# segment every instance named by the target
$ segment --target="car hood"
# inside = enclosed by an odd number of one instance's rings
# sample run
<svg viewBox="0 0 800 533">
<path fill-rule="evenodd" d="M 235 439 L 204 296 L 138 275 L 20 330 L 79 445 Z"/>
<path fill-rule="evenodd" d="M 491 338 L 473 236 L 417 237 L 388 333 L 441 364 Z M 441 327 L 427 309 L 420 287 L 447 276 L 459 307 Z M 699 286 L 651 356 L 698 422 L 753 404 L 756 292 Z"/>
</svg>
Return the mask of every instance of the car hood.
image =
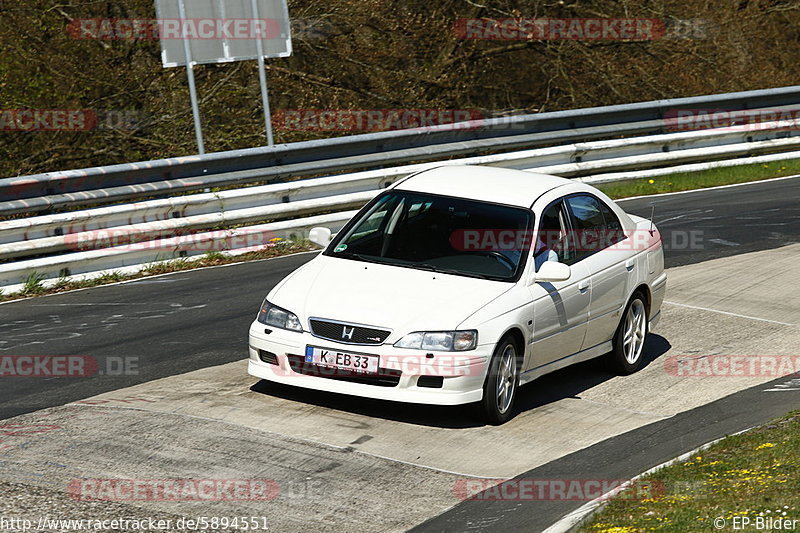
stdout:
<svg viewBox="0 0 800 533">
<path fill-rule="evenodd" d="M 320 255 L 290 275 L 270 293 L 269 299 L 272 303 L 297 314 L 305 328 L 309 328 L 308 317 L 314 317 L 379 327 L 394 331 L 386 342 L 393 342 L 409 332 L 424 330 L 452 330 L 472 314 L 513 287 L 512 283 L 436 273 L 409 268 L 363 262 Z"/>
</svg>

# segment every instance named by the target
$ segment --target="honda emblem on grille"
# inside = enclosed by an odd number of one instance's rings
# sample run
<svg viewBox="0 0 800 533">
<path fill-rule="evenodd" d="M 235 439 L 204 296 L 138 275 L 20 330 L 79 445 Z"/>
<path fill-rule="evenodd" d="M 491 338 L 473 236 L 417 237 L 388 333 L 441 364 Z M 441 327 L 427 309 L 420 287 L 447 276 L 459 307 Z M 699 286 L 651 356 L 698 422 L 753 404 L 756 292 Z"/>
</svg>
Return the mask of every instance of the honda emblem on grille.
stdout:
<svg viewBox="0 0 800 533">
<path fill-rule="evenodd" d="M 349 329 L 345 326 L 344 325 L 341 338 L 344 339 L 352 340 L 355 328 L 353 327 Z"/>
</svg>

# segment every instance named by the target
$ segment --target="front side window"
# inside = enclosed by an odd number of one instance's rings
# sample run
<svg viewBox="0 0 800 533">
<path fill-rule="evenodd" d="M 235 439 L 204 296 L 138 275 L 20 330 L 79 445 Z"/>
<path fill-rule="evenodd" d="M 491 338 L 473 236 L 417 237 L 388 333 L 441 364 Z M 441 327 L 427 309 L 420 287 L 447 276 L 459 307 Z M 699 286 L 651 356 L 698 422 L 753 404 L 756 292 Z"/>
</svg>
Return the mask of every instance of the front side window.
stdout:
<svg viewBox="0 0 800 533">
<path fill-rule="evenodd" d="M 329 256 L 502 281 L 514 281 L 524 266 L 524 258 L 529 250 L 533 219 L 532 213 L 526 209 L 459 198 L 404 191 L 390 190 L 378 197 L 370 207 L 340 233 L 325 253 Z"/>
<path fill-rule="evenodd" d="M 541 218 L 534 253 L 536 272 L 545 261 L 556 261 L 571 265 L 576 260 L 574 247 L 567 222 L 568 218 L 564 210 L 563 201 L 559 199 L 544 210 Z"/>
</svg>

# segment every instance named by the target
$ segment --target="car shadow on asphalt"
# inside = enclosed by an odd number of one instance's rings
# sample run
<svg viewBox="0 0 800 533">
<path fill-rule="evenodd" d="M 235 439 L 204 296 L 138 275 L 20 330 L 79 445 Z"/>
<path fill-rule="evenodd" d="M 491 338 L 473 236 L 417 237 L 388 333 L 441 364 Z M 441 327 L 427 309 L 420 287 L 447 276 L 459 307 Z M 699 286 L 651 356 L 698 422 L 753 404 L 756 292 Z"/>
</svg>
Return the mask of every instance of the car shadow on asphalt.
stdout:
<svg viewBox="0 0 800 533">
<path fill-rule="evenodd" d="M 448 406 L 434 406 L 385 401 L 301 388 L 260 380 L 249 389 L 253 392 L 290 401 L 313 405 L 342 412 L 416 425 L 449 429 L 461 429 L 487 426 L 480 418 L 476 405 Z M 515 404 L 515 419 L 519 414 L 568 398 L 579 398 L 579 394 L 617 376 L 608 369 L 604 358 L 596 358 L 546 375 L 521 388 Z M 666 353 L 671 346 L 666 338 L 651 333 L 646 340 L 644 355 L 646 367 Z M 513 417 L 508 423 L 515 423 Z"/>
<path fill-rule="evenodd" d="M 618 376 L 609 367 L 608 363 L 601 357 L 571 366 L 544 376 L 521 388 L 515 404 L 516 415 L 566 398 L 572 398 L 579 399 L 581 393 Z M 643 354 L 644 360 L 642 368 L 645 368 L 662 356 L 670 349 L 671 345 L 667 339 L 659 335 L 650 333 L 647 337 Z"/>
</svg>

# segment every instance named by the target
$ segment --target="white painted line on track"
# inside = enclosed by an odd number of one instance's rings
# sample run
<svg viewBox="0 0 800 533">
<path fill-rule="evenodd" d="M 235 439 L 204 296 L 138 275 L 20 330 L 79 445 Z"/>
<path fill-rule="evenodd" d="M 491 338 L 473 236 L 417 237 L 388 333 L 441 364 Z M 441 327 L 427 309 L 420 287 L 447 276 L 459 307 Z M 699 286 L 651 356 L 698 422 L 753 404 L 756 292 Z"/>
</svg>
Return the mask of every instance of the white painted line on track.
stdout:
<svg viewBox="0 0 800 533">
<path fill-rule="evenodd" d="M 685 218 L 685 217 L 701 213 L 711 212 L 708 210 L 693 210 L 686 213 L 658 221 L 658 225 L 662 225 L 668 222 Z"/>
<path fill-rule="evenodd" d="M 797 327 L 797 324 L 788 323 L 777 321 L 735 313 L 713 309 L 709 308 L 678 303 L 665 300 L 663 303 L 676 306 L 698 310 L 706 311 L 741 318 L 765 322 L 775 324 L 793 327 Z"/>
<path fill-rule="evenodd" d="M 709 242 L 711 242 L 722 245 L 729 246 L 733 247 L 740 246 L 740 244 L 732 241 L 730 241 L 723 239 L 709 239 Z"/>
<path fill-rule="evenodd" d="M 769 389 L 764 389 L 763 392 L 772 392 L 795 391 L 800 391 L 800 373 L 795 373 L 788 377 L 799 376 L 793 379 L 790 379 Z"/>
</svg>

